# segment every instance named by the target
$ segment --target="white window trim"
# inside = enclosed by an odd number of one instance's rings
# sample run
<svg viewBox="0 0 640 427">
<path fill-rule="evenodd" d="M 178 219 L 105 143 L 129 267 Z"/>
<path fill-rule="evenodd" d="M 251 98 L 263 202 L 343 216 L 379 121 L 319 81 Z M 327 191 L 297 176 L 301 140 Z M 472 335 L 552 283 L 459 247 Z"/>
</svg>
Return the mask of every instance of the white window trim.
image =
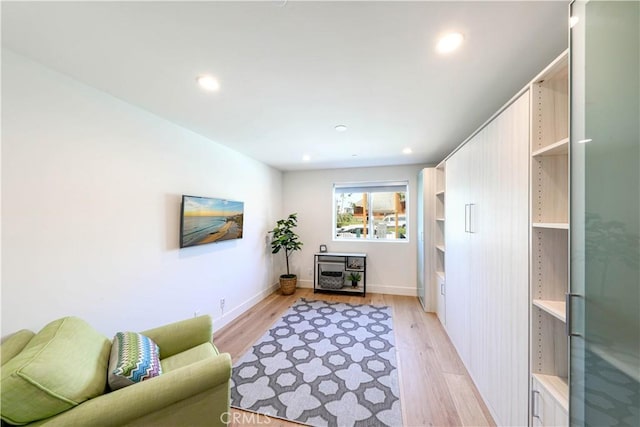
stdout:
<svg viewBox="0 0 640 427">
<path fill-rule="evenodd" d="M 389 181 L 376 181 L 346 182 L 334 183 L 331 191 L 332 205 L 332 242 L 346 242 L 350 243 L 354 242 L 367 243 L 392 243 L 401 244 L 410 243 L 410 213 L 410 192 L 409 181 L 399 181 L 391 180 Z M 375 189 L 380 189 L 385 187 L 404 187 L 405 197 L 405 215 L 408 219 L 406 223 L 406 237 L 403 239 L 387 239 L 353 238 L 337 238 L 335 233 L 337 223 L 336 202 L 335 198 L 336 192 L 336 188 L 341 189 L 350 188 L 354 190 L 362 190 L 368 188 Z M 373 224 L 371 219 L 368 224 L 368 235 L 372 235 L 372 231 Z M 389 191 L 394 191 L 390 188 Z"/>
</svg>

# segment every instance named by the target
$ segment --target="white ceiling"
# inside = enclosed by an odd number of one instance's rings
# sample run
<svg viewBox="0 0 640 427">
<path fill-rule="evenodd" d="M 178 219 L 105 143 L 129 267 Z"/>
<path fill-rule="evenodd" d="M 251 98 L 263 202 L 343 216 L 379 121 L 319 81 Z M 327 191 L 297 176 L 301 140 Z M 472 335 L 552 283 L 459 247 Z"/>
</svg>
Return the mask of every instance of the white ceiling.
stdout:
<svg viewBox="0 0 640 427">
<path fill-rule="evenodd" d="M 2 2 L 2 44 L 7 48 L 248 155 L 282 170 L 434 163 L 441 160 L 567 47 L 568 1 L 497 2 L 285 2 Z M 439 35 L 451 29 L 464 33 L 465 41 L 460 50 L 446 57 L 435 53 L 434 45 Z M 222 87 L 218 93 L 205 93 L 195 84 L 195 77 L 206 72 L 217 76 Z M 349 130 L 338 134 L 333 126 L 346 124 Z M 405 146 L 414 150 L 410 156 L 400 153 Z M 303 163 L 302 155 L 308 154 L 312 160 Z"/>
</svg>

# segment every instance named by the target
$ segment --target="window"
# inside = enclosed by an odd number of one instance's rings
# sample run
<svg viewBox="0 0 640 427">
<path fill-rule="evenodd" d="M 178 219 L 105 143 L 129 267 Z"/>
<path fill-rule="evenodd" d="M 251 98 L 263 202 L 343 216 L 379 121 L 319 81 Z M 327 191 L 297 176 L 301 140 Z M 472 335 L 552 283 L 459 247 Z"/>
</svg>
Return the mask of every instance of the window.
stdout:
<svg viewBox="0 0 640 427">
<path fill-rule="evenodd" d="M 374 183 L 340 184 L 334 184 L 334 223 L 335 227 L 334 240 L 367 240 L 388 241 L 407 240 L 408 233 L 407 196 L 408 186 L 407 182 L 376 182 Z"/>
</svg>

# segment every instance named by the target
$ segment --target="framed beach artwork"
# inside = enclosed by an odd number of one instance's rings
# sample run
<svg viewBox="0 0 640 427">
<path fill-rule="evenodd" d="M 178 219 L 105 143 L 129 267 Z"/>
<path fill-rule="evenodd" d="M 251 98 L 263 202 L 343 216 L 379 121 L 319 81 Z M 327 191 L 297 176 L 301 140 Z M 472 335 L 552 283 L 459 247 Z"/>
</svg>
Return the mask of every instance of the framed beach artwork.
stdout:
<svg viewBox="0 0 640 427">
<path fill-rule="evenodd" d="M 180 242 L 181 248 L 243 238 L 243 224 L 244 202 L 214 198 L 183 195 L 181 209 Z"/>
</svg>

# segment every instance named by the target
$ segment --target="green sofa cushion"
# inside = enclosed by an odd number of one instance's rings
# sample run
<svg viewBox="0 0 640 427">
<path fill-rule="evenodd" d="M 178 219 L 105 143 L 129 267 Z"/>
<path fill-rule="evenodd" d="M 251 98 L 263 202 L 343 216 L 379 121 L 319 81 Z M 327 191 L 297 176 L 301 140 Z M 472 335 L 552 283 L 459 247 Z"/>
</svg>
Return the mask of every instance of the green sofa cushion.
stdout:
<svg viewBox="0 0 640 427">
<path fill-rule="evenodd" d="M 64 411 L 105 392 L 107 380 L 107 368 L 111 345 L 110 341 L 82 320 L 74 317 L 66 317 L 50 323 L 34 336 L 23 350 L 11 360 L 2 366 L 0 389 L 1 395 L 1 414 L 4 421 L 19 425 L 50 417 Z"/>
<path fill-rule="evenodd" d="M 114 338 L 112 345 L 109 364 L 108 381 L 111 390 L 115 390 L 158 376 L 162 374 L 162 368 L 159 357 L 160 351 L 156 343 L 148 337 L 139 333 L 131 332 L 117 332 Z"/>
</svg>

